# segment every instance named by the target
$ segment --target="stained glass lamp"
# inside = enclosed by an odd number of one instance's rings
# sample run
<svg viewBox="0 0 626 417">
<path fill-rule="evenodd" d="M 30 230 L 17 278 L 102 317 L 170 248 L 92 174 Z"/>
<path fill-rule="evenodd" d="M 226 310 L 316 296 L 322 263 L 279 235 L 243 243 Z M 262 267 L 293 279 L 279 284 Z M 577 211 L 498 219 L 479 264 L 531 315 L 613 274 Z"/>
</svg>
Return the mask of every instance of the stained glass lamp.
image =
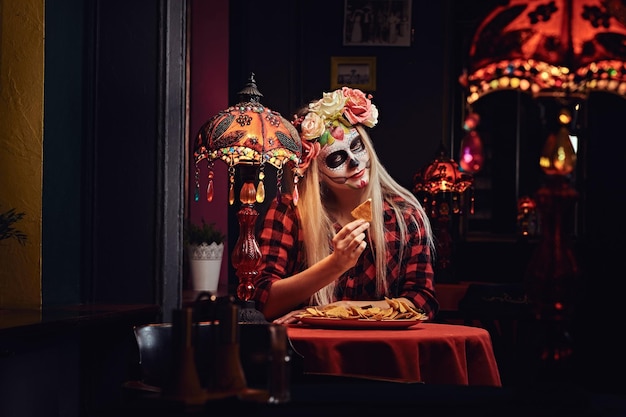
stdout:
<svg viewBox="0 0 626 417">
<path fill-rule="evenodd" d="M 247 85 L 239 92 L 240 102 L 216 114 L 201 127 L 196 137 L 194 157 L 196 166 L 206 160 L 208 165 L 208 182 L 206 196 L 208 201 L 213 201 L 213 163 L 219 159 L 228 165 L 229 187 L 229 204 L 235 204 L 235 179 L 236 171 L 240 173 L 243 184 L 239 193 L 240 209 L 237 214 L 240 229 L 239 236 L 232 254 L 232 263 L 239 281 L 236 292 L 237 298 L 249 307 L 255 288 L 254 283 L 261 257 L 255 234 L 255 224 L 259 214 L 255 207 L 255 203 L 262 203 L 265 199 L 265 167 L 271 166 L 277 169 L 277 198 L 280 198 L 282 179 L 286 165 L 290 162 L 297 168 L 302 152 L 302 146 L 298 133 L 290 122 L 279 114 L 260 103 L 261 94 L 256 85 L 254 74 L 250 75 Z M 200 190 L 199 179 L 196 175 L 196 200 L 200 199 Z M 298 178 L 294 173 L 294 184 Z"/>
</svg>

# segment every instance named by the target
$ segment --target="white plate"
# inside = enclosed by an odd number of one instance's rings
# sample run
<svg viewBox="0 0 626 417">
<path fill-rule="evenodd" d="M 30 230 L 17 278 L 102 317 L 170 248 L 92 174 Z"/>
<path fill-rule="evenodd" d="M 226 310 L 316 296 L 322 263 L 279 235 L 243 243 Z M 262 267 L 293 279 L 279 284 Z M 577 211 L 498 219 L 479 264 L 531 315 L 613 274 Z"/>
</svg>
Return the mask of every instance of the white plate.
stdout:
<svg viewBox="0 0 626 417">
<path fill-rule="evenodd" d="M 424 321 L 420 319 L 377 320 L 369 319 L 347 319 L 320 317 L 303 317 L 299 320 L 305 324 L 312 326 L 326 328 L 359 329 L 397 329 L 408 328 Z"/>
</svg>

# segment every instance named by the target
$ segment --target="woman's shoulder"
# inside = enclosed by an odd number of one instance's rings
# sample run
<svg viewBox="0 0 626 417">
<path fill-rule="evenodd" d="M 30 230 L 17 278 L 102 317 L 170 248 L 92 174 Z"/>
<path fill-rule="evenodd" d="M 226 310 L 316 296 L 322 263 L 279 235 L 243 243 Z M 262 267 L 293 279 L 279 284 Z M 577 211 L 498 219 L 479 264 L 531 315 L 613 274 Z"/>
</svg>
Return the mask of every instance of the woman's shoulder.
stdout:
<svg viewBox="0 0 626 417">
<path fill-rule="evenodd" d="M 269 204 L 263 218 L 263 229 L 268 231 L 277 230 L 285 231 L 286 230 L 293 230 L 297 229 L 300 222 L 299 215 L 293 204 L 293 198 L 289 195 L 283 194 L 277 198 L 273 198 Z"/>
<path fill-rule="evenodd" d="M 281 193 L 281 195 L 275 198 L 273 198 L 268 208 L 268 213 L 273 212 L 278 212 L 283 214 L 287 214 L 295 211 L 295 206 L 293 202 L 293 198 L 291 194 L 287 193 Z"/>
<path fill-rule="evenodd" d="M 280 193 L 280 195 L 279 195 L 274 198 L 273 197 L 274 203 L 278 205 L 293 206 L 293 198 L 292 194 L 288 193 Z"/>
<path fill-rule="evenodd" d="M 412 213 L 417 212 L 418 209 L 414 202 L 408 200 L 401 195 L 395 194 L 384 200 L 384 207 L 386 211 L 392 208 L 392 205 L 403 211 L 408 211 Z"/>
<path fill-rule="evenodd" d="M 392 195 L 389 199 L 385 199 L 384 204 L 384 208 L 385 212 L 391 215 L 393 211 L 392 205 L 401 213 L 406 221 L 411 222 L 417 221 L 419 222 L 423 221 L 422 217 L 424 212 L 418 208 L 415 202 L 408 200 L 400 195 Z"/>
</svg>

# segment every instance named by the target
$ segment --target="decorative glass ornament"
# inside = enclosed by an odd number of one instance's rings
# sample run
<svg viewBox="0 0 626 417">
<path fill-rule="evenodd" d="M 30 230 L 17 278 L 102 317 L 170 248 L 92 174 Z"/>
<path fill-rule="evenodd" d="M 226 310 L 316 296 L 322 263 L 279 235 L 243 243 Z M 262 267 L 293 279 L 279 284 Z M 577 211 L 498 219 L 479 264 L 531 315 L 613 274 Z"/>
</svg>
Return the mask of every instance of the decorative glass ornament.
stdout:
<svg viewBox="0 0 626 417">
<path fill-rule="evenodd" d="M 483 145 L 480 137 L 476 131 L 472 129 L 462 140 L 460 146 L 459 164 L 462 170 L 471 173 L 476 173 L 482 169 L 484 161 Z"/>
<path fill-rule="evenodd" d="M 564 176 L 569 174 L 574 170 L 576 163 L 576 154 L 569 136 L 569 131 L 566 126 L 561 126 L 557 134 L 550 134 L 547 139 L 542 150 L 540 158 L 540 168 L 548 175 L 559 175 Z"/>
</svg>

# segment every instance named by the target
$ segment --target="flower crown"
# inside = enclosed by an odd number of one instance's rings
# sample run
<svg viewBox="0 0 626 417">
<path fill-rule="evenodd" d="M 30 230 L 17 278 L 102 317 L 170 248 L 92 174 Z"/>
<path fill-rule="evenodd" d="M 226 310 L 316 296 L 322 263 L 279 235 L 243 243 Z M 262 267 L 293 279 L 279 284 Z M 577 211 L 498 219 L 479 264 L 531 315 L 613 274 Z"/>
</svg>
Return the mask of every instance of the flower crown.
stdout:
<svg viewBox="0 0 626 417">
<path fill-rule="evenodd" d="M 359 124 L 369 127 L 374 127 L 378 121 L 378 108 L 371 102 L 372 94 L 365 94 L 362 90 L 346 87 L 329 92 L 325 92 L 320 100 L 310 103 L 308 111 L 305 116 L 294 116 L 293 125 L 300 130 L 301 139 L 311 142 L 317 141 L 321 147 L 332 143 L 336 140 L 342 140 L 349 127 Z"/>
</svg>

